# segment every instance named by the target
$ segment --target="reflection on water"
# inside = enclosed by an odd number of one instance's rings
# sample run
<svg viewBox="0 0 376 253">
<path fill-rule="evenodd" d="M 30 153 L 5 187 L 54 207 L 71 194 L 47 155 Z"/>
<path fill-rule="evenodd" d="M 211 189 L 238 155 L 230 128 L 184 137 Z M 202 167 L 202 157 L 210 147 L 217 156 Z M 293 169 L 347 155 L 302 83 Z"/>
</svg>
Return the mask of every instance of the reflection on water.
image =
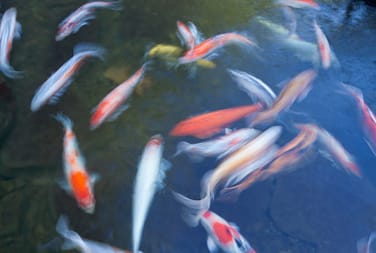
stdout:
<svg viewBox="0 0 376 253">
<path fill-rule="evenodd" d="M 284 15 L 271 2 L 238 0 L 222 2 L 210 1 L 189 1 L 177 4 L 173 1 L 123 1 L 123 12 L 99 10 L 95 19 L 77 33 L 57 43 L 55 39 L 58 22 L 86 1 L 35 1 L 9 0 L 2 1 L 1 12 L 16 6 L 23 33 L 21 39 L 14 42 L 10 60 L 15 69 L 24 70 L 25 78 L 15 80 L 5 79 L 7 85 L 0 83 L 0 148 L 0 252 L 34 252 L 38 250 L 59 252 L 58 244 L 48 243 L 58 236 L 54 228 L 60 214 L 67 214 L 72 228 L 86 238 L 107 243 L 123 249 L 131 249 L 131 210 L 133 183 L 139 159 L 145 144 L 152 134 L 161 133 L 165 138 L 164 157 L 173 164 L 167 175 L 165 188 L 156 195 L 144 228 L 141 250 L 145 252 L 207 252 L 205 231 L 201 228 L 189 228 L 181 218 L 181 206 L 171 195 L 171 189 L 193 198 L 199 198 L 201 177 L 219 163 L 214 158 L 195 163 L 185 155 L 173 156 L 178 142 L 183 140 L 197 142 L 194 138 L 175 138 L 167 135 L 176 123 L 190 116 L 215 110 L 249 104 L 251 100 L 236 84 L 227 71 L 228 67 L 253 74 L 279 92 L 282 86 L 277 84 L 316 64 L 304 59 L 306 52 L 298 54 L 268 35 L 270 31 L 258 22 L 256 16 L 262 16 L 278 24 L 284 24 Z M 338 66 L 327 71 L 321 70 L 307 98 L 291 108 L 295 113 L 284 116 L 283 121 L 315 122 L 333 134 L 353 154 L 363 173 L 363 178 L 359 179 L 346 173 L 324 155 L 314 152 L 293 172 L 257 183 L 242 193 L 234 203 L 213 201 L 211 209 L 229 221 L 235 222 L 243 235 L 258 252 L 356 252 L 356 242 L 376 230 L 375 167 L 376 159 L 365 142 L 357 118 L 359 113 L 354 100 L 338 91 L 338 80 L 361 89 L 370 108 L 376 112 L 375 63 L 376 16 L 375 9 L 360 4 L 355 6 L 351 15 L 345 20 L 345 2 L 320 2 L 321 11 L 297 9 L 297 32 L 306 42 L 316 42 L 311 20 L 315 17 L 326 35 L 339 62 Z M 129 109 L 113 122 L 107 122 L 94 131 L 89 130 L 90 111 L 114 87 L 133 73 L 142 65 L 146 51 L 159 43 L 180 46 L 176 33 L 176 20 L 193 21 L 206 38 L 223 32 L 236 31 L 257 41 L 261 49 L 248 51 L 238 47 L 230 46 L 220 50 L 212 60 L 217 66 L 213 69 L 197 68 L 194 74 L 184 67 L 172 68 L 164 64 L 157 64 L 146 74 L 141 87 L 131 96 Z M 97 201 L 95 214 L 89 215 L 82 212 L 71 197 L 58 187 L 57 181 L 62 177 L 62 145 L 63 133 L 61 127 L 50 115 L 62 111 L 72 119 L 81 150 L 86 159 L 88 169 L 102 176 L 94 187 Z M 30 102 L 37 88 L 72 55 L 73 47 L 80 42 L 93 42 L 107 49 L 105 61 L 88 61 L 57 105 L 48 105 L 36 113 L 30 112 Z M 288 143 L 297 133 L 286 127 L 278 144 Z M 245 121 L 239 121 L 234 127 L 245 127 Z"/>
</svg>

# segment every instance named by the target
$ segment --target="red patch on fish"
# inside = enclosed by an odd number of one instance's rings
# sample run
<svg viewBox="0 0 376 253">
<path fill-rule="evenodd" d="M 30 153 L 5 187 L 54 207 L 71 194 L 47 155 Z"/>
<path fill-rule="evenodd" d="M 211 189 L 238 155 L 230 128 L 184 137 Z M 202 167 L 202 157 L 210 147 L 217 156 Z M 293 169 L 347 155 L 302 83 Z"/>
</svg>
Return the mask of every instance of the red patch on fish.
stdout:
<svg viewBox="0 0 376 253">
<path fill-rule="evenodd" d="M 225 224 L 218 222 L 214 222 L 212 226 L 214 232 L 217 238 L 221 244 L 227 244 L 233 241 L 233 237 L 232 228 Z"/>
<path fill-rule="evenodd" d="M 75 197 L 80 204 L 86 205 L 90 204 L 87 202 L 92 200 L 92 196 L 89 185 L 89 178 L 88 174 L 84 171 L 79 170 L 73 172 L 69 175 L 70 183 L 71 183 L 72 191 L 73 192 Z"/>
</svg>

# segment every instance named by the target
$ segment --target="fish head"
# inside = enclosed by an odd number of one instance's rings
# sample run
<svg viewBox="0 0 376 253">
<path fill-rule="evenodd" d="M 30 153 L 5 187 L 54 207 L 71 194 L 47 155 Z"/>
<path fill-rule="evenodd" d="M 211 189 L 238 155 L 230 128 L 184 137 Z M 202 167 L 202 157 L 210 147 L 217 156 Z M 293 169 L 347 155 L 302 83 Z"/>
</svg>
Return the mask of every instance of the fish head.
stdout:
<svg viewBox="0 0 376 253">
<path fill-rule="evenodd" d="M 67 21 L 67 22 L 62 23 L 59 27 L 57 33 L 56 38 L 55 36 L 56 41 L 60 41 L 64 39 L 66 37 L 72 33 L 75 24 L 76 23 Z"/>
</svg>

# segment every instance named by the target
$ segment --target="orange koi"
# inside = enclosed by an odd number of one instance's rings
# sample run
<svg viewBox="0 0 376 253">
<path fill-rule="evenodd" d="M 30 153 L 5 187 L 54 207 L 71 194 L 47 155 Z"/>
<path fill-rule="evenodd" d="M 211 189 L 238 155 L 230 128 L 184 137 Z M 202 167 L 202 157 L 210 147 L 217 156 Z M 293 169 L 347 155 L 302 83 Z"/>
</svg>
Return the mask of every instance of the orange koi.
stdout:
<svg viewBox="0 0 376 253">
<path fill-rule="evenodd" d="M 207 138 L 221 131 L 225 127 L 233 122 L 242 118 L 250 114 L 260 111 L 263 107 L 262 103 L 257 103 L 252 105 L 236 107 L 220 110 L 200 115 L 184 120 L 180 122 L 171 130 L 169 134 L 173 136 L 185 136 L 189 135 L 194 136 L 198 138 Z"/>
</svg>

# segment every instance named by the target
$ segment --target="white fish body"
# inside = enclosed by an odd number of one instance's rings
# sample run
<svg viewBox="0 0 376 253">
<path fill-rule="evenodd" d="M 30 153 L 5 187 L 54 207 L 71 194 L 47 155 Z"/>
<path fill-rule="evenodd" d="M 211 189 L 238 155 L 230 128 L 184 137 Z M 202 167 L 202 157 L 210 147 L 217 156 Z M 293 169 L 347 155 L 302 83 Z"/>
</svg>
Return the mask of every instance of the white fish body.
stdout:
<svg viewBox="0 0 376 253">
<path fill-rule="evenodd" d="M 64 236 L 65 241 L 62 247 L 63 250 L 69 250 L 76 249 L 83 253 L 130 253 L 129 251 L 123 250 L 104 243 L 94 241 L 82 238 L 78 233 L 68 228 L 68 222 L 66 216 L 61 216 L 58 221 L 56 226 L 56 230 L 63 238 Z"/>
<path fill-rule="evenodd" d="M 102 59 L 104 54 L 104 49 L 100 47 L 91 45 L 83 44 L 78 44 L 75 48 L 73 57 L 65 63 L 53 74 L 38 88 L 31 102 L 31 111 L 36 111 L 40 109 L 44 104 L 48 103 L 56 103 L 65 90 L 70 84 L 73 80 L 73 77 L 85 59 L 89 57 L 97 57 Z"/>
<path fill-rule="evenodd" d="M 13 39 L 21 36 L 21 27 L 19 23 L 17 23 L 16 18 L 17 12 L 15 8 L 9 8 L 3 15 L 0 26 L 0 69 L 7 77 L 12 78 L 18 78 L 22 76 L 20 71 L 15 71 L 9 62 L 9 57 L 12 46 Z"/>
<path fill-rule="evenodd" d="M 156 135 L 151 137 L 144 150 L 139 164 L 135 182 L 133 200 L 132 238 L 133 248 L 133 252 L 138 252 L 139 250 L 144 223 L 153 198 L 157 188 L 162 186 L 162 181 L 164 176 L 164 172 L 168 167 L 163 168 L 162 166 L 163 139 L 161 135 Z"/>
</svg>

